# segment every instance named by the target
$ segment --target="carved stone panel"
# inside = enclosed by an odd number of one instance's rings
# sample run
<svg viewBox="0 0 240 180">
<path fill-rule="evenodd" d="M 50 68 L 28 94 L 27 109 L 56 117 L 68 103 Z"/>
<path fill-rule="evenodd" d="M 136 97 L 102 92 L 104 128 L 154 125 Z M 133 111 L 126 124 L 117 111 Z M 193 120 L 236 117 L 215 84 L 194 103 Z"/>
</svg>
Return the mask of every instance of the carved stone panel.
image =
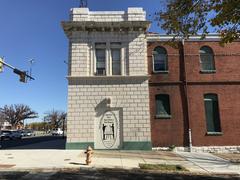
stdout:
<svg viewBox="0 0 240 180">
<path fill-rule="evenodd" d="M 119 110 L 107 110 L 100 116 L 95 119 L 95 133 L 94 131 L 95 136 L 95 140 L 94 145 L 96 149 L 119 149 L 120 147 L 120 117 Z"/>
</svg>

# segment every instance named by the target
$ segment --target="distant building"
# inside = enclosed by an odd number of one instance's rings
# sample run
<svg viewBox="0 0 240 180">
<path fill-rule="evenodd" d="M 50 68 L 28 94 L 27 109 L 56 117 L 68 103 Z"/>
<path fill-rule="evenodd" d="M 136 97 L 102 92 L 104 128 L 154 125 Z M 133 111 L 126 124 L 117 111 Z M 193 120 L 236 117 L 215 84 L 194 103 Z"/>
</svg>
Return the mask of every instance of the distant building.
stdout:
<svg viewBox="0 0 240 180">
<path fill-rule="evenodd" d="M 0 124 L 0 129 L 11 129 L 12 127 L 12 125 L 7 121 L 1 121 Z"/>
<path fill-rule="evenodd" d="M 119 11 L 101 11 L 97 12 L 91 11 L 87 8 L 72 8 L 70 20 L 62 23 L 63 28 L 69 40 L 68 92 L 68 107 L 67 138 L 66 149 L 80 149 L 90 145 L 96 149 L 130 149 L 148 150 L 154 148 L 168 147 L 173 145 L 180 148 L 192 146 L 192 150 L 211 151 L 240 151 L 239 133 L 240 123 L 239 119 L 240 115 L 240 60 L 240 45 L 239 40 L 223 47 L 219 46 L 219 37 L 215 35 L 208 36 L 205 40 L 200 40 L 199 36 L 192 37 L 184 43 L 185 61 L 182 61 L 178 50 L 169 46 L 164 43 L 172 37 L 146 32 L 150 24 L 146 19 L 146 12 L 141 8 L 128 8 L 127 12 Z"/>
</svg>

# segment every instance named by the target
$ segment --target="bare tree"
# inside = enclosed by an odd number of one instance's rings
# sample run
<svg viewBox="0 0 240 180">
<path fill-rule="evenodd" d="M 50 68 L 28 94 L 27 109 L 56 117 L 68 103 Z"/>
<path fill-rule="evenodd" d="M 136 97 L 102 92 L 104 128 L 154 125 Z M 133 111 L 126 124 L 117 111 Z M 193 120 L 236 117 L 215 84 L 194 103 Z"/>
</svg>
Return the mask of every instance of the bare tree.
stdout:
<svg viewBox="0 0 240 180">
<path fill-rule="evenodd" d="M 168 0 L 161 2 L 161 10 L 155 13 L 155 20 L 159 22 L 160 27 L 168 34 L 187 39 L 192 35 L 201 34 L 203 39 L 212 29 L 221 35 L 221 44 L 229 43 L 240 38 L 240 5 L 239 0 L 183 0 Z"/>
<path fill-rule="evenodd" d="M 44 117 L 45 121 L 46 121 L 50 123 L 52 128 L 58 128 L 63 127 L 63 125 L 67 115 L 67 113 L 62 111 L 52 109 L 54 110 L 47 112 L 45 118 Z"/>
<path fill-rule="evenodd" d="M 0 111 L 0 128 L 1 128 L 5 120 L 4 121 L 4 116 Z"/>
<path fill-rule="evenodd" d="M 15 127 L 20 124 L 21 125 L 25 124 L 22 122 L 26 119 L 30 119 L 38 117 L 38 114 L 34 111 L 28 106 L 23 104 L 16 104 L 14 105 L 9 105 L 11 106 L 6 105 L 2 108 L 0 108 L 0 113 L 4 120 L 8 121 L 13 127 Z"/>
</svg>

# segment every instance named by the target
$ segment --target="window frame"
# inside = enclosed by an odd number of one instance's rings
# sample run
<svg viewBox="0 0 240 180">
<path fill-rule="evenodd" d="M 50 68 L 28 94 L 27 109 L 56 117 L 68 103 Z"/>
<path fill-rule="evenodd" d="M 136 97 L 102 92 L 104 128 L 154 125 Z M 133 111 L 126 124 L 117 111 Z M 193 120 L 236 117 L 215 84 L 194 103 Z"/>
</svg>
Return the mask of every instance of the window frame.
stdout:
<svg viewBox="0 0 240 180">
<path fill-rule="evenodd" d="M 168 94 L 155 94 L 155 119 L 171 119 L 172 117 L 171 108 L 170 95 Z M 157 114 L 158 105 L 157 104 L 157 97 L 161 97 L 161 96 L 165 98 L 167 97 L 168 103 L 167 101 L 168 106 L 167 109 L 169 110 L 169 114 L 165 114 L 161 115 L 162 114 Z M 164 103 L 162 103 L 163 108 L 164 107 Z"/>
<path fill-rule="evenodd" d="M 93 76 L 123 76 L 125 73 L 125 68 L 124 70 L 125 65 L 125 61 L 124 57 L 125 57 L 123 53 L 125 53 L 125 49 L 122 44 L 124 43 L 120 42 L 116 42 L 114 41 L 108 42 L 110 41 L 107 41 L 103 42 L 94 42 L 92 47 L 94 48 L 90 51 L 93 53 L 93 58 L 90 59 L 92 59 L 91 62 L 92 65 L 89 67 L 93 68 Z M 105 74 L 98 74 L 97 71 L 97 57 L 96 55 L 97 49 L 104 49 L 105 51 Z M 116 50 L 115 49 L 119 50 L 120 59 L 119 63 L 120 67 L 120 74 L 113 75 L 113 63 L 112 54 L 112 50 Z M 92 61 L 93 59 L 93 63 Z"/>
<path fill-rule="evenodd" d="M 205 116 L 206 130 L 206 135 L 222 135 L 223 133 L 222 134 L 221 121 L 220 112 L 219 101 L 218 94 L 214 93 L 206 93 L 203 95 L 204 105 Z M 211 100 L 212 102 L 214 101 L 216 101 L 216 107 L 214 108 L 217 108 L 217 112 L 214 112 L 218 114 L 213 114 L 212 113 L 212 117 L 215 117 L 217 115 L 217 119 L 212 119 L 212 122 L 211 122 L 213 125 L 214 131 L 210 130 L 211 131 L 207 130 L 210 128 L 209 125 L 209 119 L 207 119 L 208 114 L 207 116 L 208 111 L 207 113 L 206 101 L 208 101 L 207 99 Z M 215 100 L 214 99 L 215 97 Z M 216 124 L 217 123 L 219 124 Z"/>
<path fill-rule="evenodd" d="M 215 57 L 213 49 L 210 47 L 205 45 L 205 46 L 200 47 L 199 50 L 199 57 L 200 69 L 200 73 L 215 73 L 216 71 L 215 61 Z M 213 68 L 211 69 L 205 69 L 203 68 L 203 64 L 204 64 L 202 60 L 202 55 L 205 54 L 201 52 L 203 48 L 207 48 L 208 51 L 212 53 L 206 53 L 209 57 L 211 54 L 211 64 Z"/>
<path fill-rule="evenodd" d="M 153 49 L 152 54 L 152 63 L 153 73 L 167 73 L 169 72 L 168 63 L 168 54 L 166 48 L 165 48 L 161 46 L 157 46 Z M 164 52 L 165 50 L 165 55 L 164 53 L 165 57 L 165 70 L 155 70 L 155 56 L 154 51 L 155 53 L 157 48 L 163 49 Z"/>
<path fill-rule="evenodd" d="M 96 42 L 95 45 L 94 53 L 95 55 L 95 66 L 94 75 L 97 76 L 107 76 L 107 62 L 108 64 L 107 59 L 108 59 L 107 56 L 107 44 L 104 42 Z M 100 50 L 104 50 L 105 54 L 105 74 L 98 74 L 97 71 L 97 52 L 98 48 Z"/>
<path fill-rule="evenodd" d="M 113 76 L 120 76 L 122 75 L 122 46 L 120 42 L 111 42 L 110 45 L 110 50 L 109 48 L 110 56 L 110 60 L 109 64 L 111 64 L 110 67 L 111 67 L 110 71 L 110 75 Z M 114 75 L 113 72 L 113 61 L 112 54 L 113 50 L 119 50 L 119 56 L 120 54 L 119 58 L 120 72 L 120 74 L 116 74 Z"/>
</svg>

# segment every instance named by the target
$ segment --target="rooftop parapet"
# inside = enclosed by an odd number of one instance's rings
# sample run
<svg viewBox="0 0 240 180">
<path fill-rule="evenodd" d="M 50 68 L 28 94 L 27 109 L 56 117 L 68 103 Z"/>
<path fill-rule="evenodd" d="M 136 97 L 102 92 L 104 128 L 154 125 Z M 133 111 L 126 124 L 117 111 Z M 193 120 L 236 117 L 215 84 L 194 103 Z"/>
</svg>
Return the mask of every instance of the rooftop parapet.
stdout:
<svg viewBox="0 0 240 180">
<path fill-rule="evenodd" d="M 135 21 L 146 21 L 146 13 L 143 9 L 143 8 L 132 7 L 125 11 L 89 11 L 89 9 L 87 8 L 72 8 L 70 14 L 70 20 L 73 21 L 87 21 L 104 22 L 108 22 Z"/>
</svg>

